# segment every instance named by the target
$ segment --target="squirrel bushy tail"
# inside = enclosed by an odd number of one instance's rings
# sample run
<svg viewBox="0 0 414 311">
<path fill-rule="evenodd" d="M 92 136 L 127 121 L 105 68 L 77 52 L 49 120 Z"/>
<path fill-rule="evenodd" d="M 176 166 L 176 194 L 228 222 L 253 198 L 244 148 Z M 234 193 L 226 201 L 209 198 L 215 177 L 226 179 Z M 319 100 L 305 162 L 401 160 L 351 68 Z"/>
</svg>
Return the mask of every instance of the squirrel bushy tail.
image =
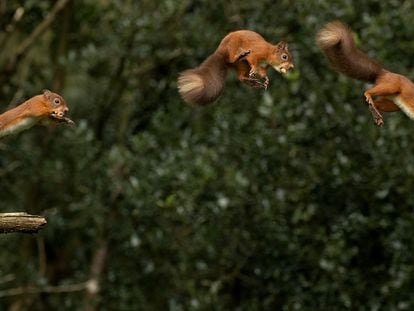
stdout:
<svg viewBox="0 0 414 311">
<path fill-rule="evenodd" d="M 213 53 L 199 66 L 193 69 L 187 70 L 181 73 L 178 79 L 178 89 L 180 94 L 185 102 L 191 105 L 197 105 L 201 106 L 210 104 L 216 100 L 222 92 L 228 68 L 223 56 L 218 53 Z"/>
<path fill-rule="evenodd" d="M 323 50 L 334 69 L 352 78 L 373 83 L 382 70 L 383 70 L 381 66 L 356 47 L 350 29 L 344 24 L 338 21 L 334 21 L 325 25 L 318 33 L 316 39 L 317 45 Z"/>
</svg>

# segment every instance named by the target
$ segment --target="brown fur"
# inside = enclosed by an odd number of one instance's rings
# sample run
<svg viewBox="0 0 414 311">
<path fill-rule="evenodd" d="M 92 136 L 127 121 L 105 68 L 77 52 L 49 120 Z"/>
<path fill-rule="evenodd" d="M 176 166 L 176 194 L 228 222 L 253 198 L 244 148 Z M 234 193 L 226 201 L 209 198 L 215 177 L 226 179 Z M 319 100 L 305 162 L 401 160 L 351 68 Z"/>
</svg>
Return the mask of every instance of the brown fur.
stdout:
<svg viewBox="0 0 414 311">
<path fill-rule="evenodd" d="M 14 134 L 29 128 L 37 124 L 47 125 L 53 123 L 61 122 L 74 123 L 69 118 L 64 117 L 64 113 L 68 111 L 68 108 L 64 99 L 58 94 L 45 90 L 42 95 L 38 95 L 31 98 L 18 106 L 7 111 L 0 115 L 0 137 L 12 134 Z"/>
<path fill-rule="evenodd" d="M 383 69 L 382 66 L 371 59 L 361 51 L 356 48 L 350 29 L 344 24 L 338 21 L 334 21 L 325 25 L 318 33 L 316 39 L 316 43 L 325 53 L 332 66 L 338 71 L 352 78 L 373 83 L 373 87 L 367 89 L 364 93 L 365 100 L 368 104 L 376 124 L 383 125 L 383 119 L 378 110 L 385 112 L 389 112 L 401 110 L 412 119 L 414 119 L 414 84 L 406 77 Z"/>
<path fill-rule="evenodd" d="M 192 105 L 206 105 L 212 102 L 218 98 L 222 91 L 227 73 L 227 65 L 224 60 L 219 54 L 216 53 L 211 55 L 197 68 L 187 70 L 181 73 L 178 79 L 178 85 L 179 91 L 184 101 Z"/>
<path fill-rule="evenodd" d="M 371 59 L 364 53 L 356 48 L 350 29 L 344 24 L 338 21 L 334 21 L 325 25 L 318 33 L 316 39 L 317 44 L 325 53 L 332 66 L 338 71 L 352 78 L 373 83 L 378 75 L 382 71 L 382 67 L 377 63 Z"/>
<path fill-rule="evenodd" d="M 287 44 L 283 42 L 273 45 L 269 43 L 261 36 L 253 31 L 243 30 L 229 33 L 221 42 L 216 51 L 212 54 L 197 68 L 186 70 L 179 75 L 178 82 L 178 91 L 185 102 L 192 105 L 206 105 L 215 101 L 219 96 L 223 89 L 228 69 L 235 69 L 239 80 L 253 87 L 267 87 L 268 80 L 265 68 L 260 67 L 261 62 L 265 62 L 279 71 L 285 72 L 293 67 Z"/>
</svg>

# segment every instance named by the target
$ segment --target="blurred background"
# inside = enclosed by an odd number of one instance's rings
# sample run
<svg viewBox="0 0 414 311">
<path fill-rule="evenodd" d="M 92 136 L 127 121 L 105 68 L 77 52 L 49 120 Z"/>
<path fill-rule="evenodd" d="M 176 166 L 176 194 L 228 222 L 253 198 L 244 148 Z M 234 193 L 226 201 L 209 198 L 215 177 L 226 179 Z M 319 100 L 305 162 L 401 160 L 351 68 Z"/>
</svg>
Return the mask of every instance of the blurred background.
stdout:
<svg viewBox="0 0 414 311">
<path fill-rule="evenodd" d="M 385 126 L 377 128 L 362 97 L 366 84 L 342 76 L 331 70 L 314 43 L 315 32 L 325 23 L 335 18 L 351 24 L 358 45 L 388 69 L 414 78 L 414 10 L 412 1 L 349 0 L 289 1 L 126 0 L 38 0 L 16 1 L 0 0 L 0 111 L 5 111 L 47 88 L 64 96 L 76 126 L 38 127 L 0 141 L 0 211 L 5 212 L 22 211 L 45 216 L 48 222 L 38 235 L 12 234 L 0 235 L 0 310 L 414 310 L 414 165 L 413 122 L 401 112 L 384 115 Z M 233 74 L 229 75 L 224 92 L 215 105 L 195 109 L 184 104 L 175 89 L 178 72 L 197 65 L 213 52 L 226 32 L 247 28 L 261 33 L 269 42 L 288 41 L 296 69 L 284 77 L 269 69 L 270 84 L 267 90 L 252 89 L 240 83 Z"/>
</svg>

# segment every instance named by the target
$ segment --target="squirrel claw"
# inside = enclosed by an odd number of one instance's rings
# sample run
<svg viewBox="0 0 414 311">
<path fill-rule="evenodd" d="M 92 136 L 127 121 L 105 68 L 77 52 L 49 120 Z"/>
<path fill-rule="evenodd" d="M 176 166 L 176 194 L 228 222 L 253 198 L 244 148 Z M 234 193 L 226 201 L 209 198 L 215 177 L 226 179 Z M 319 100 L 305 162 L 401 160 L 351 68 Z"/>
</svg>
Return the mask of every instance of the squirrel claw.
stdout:
<svg viewBox="0 0 414 311">
<path fill-rule="evenodd" d="M 263 84 L 265 89 L 267 89 L 269 83 L 269 79 L 266 75 L 264 78 Z"/>
<path fill-rule="evenodd" d="M 67 117 L 63 117 L 62 120 L 62 122 L 64 122 L 71 125 L 75 125 L 75 122 L 69 118 Z"/>
<path fill-rule="evenodd" d="M 246 83 L 256 88 L 262 88 L 267 89 L 267 87 L 269 83 L 269 79 L 267 75 L 260 75 L 258 72 L 250 70 L 249 77 L 244 78 L 244 81 L 246 81 Z"/>
<path fill-rule="evenodd" d="M 51 113 L 50 116 L 50 118 L 58 122 L 61 122 L 73 125 L 75 124 L 75 122 L 69 118 L 62 115 L 61 116 L 56 114 L 57 113 Z"/>
<path fill-rule="evenodd" d="M 263 85 L 261 86 L 266 89 L 269 83 L 269 79 L 267 75 L 262 75 L 257 72 L 253 71 L 252 70 L 249 74 L 249 78 L 255 80 L 259 83 Z"/>
<path fill-rule="evenodd" d="M 379 126 L 382 126 L 384 123 L 382 115 L 380 113 L 373 104 L 369 104 L 369 108 L 374 119 L 375 124 Z"/>
<path fill-rule="evenodd" d="M 383 118 L 381 114 L 376 107 L 372 98 L 369 94 L 366 93 L 365 95 L 365 99 L 368 104 L 370 111 L 374 119 L 375 124 L 379 126 L 382 126 L 384 123 Z"/>
<path fill-rule="evenodd" d="M 242 81 L 243 82 L 248 85 L 254 88 L 262 88 L 267 89 L 267 87 L 268 83 L 266 82 L 261 81 L 260 79 L 254 78 L 243 78 Z"/>
<path fill-rule="evenodd" d="M 258 75 L 257 71 L 256 71 L 252 69 L 249 71 L 249 77 L 252 78 Z"/>
<path fill-rule="evenodd" d="M 374 106 L 374 103 L 371 96 L 367 95 L 365 95 L 365 98 L 366 102 L 371 106 L 369 107 Z"/>
</svg>

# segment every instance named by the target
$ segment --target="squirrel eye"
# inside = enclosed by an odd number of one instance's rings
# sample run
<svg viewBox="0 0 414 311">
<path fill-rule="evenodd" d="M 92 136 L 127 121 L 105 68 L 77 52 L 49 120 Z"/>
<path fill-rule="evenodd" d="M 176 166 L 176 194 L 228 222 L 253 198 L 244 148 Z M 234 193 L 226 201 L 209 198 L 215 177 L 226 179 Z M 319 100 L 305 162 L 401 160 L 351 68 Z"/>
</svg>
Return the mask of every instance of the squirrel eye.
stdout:
<svg viewBox="0 0 414 311">
<path fill-rule="evenodd" d="M 282 60 L 287 60 L 288 59 L 288 55 L 286 54 L 282 54 L 281 56 Z"/>
<path fill-rule="evenodd" d="M 60 99 L 59 98 L 55 98 L 54 100 L 54 104 L 57 105 L 61 104 L 60 103 Z"/>
</svg>

